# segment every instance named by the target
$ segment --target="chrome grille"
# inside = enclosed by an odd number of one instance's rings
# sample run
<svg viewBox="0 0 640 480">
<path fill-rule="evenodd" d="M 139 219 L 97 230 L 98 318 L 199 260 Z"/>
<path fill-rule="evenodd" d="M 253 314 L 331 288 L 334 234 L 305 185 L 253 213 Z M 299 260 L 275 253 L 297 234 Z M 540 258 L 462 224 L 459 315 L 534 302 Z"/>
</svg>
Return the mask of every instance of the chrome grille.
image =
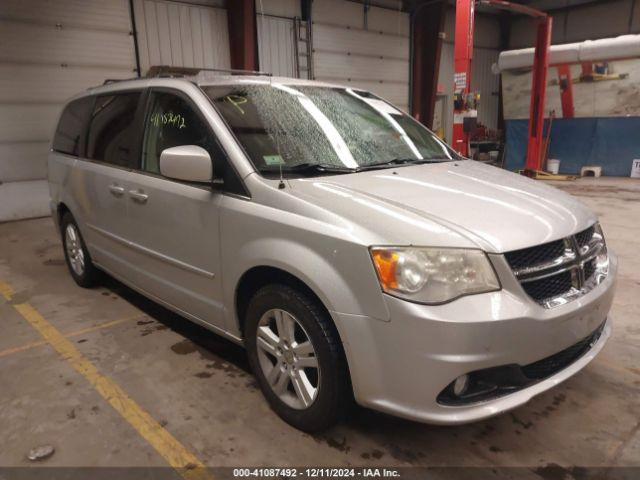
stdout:
<svg viewBox="0 0 640 480">
<path fill-rule="evenodd" d="M 596 261 L 597 260 L 593 259 L 584 263 L 584 274 L 585 280 L 589 280 L 595 272 L 596 268 Z"/>
<path fill-rule="evenodd" d="M 524 290 L 532 299 L 546 308 L 550 308 L 564 304 L 588 292 L 605 278 L 608 270 L 608 262 L 606 255 L 606 246 L 600 227 L 596 224 L 572 236 L 545 244 L 505 253 L 505 257 Z M 598 264 L 598 257 L 602 258 L 602 264 Z"/>
</svg>

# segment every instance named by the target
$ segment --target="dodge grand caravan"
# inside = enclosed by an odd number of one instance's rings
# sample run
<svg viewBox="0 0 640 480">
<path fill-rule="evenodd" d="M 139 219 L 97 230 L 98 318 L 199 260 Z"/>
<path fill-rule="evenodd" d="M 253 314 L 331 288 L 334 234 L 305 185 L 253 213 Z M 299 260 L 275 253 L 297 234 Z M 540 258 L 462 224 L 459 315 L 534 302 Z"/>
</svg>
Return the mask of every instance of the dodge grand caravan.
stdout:
<svg viewBox="0 0 640 480">
<path fill-rule="evenodd" d="M 487 418 L 518 406 L 575 374 L 598 354 L 611 333 L 610 308 L 614 294 L 617 258 L 608 249 L 596 216 L 577 200 L 551 187 L 499 169 L 462 158 L 435 135 L 389 103 L 366 91 L 317 82 L 256 76 L 197 76 L 180 78 L 150 78 L 112 83 L 83 92 L 66 105 L 59 120 L 48 162 L 52 215 L 60 230 L 70 274 L 81 287 L 93 286 L 103 271 L 181 315 L 245 347 L 255 376 L 269 404 L 285 421 L 306 432 L 325 428 L 338 420 L 352 399 L 361 405 L 414 420 L 440 424 L 457 424 Z"/>
</svg>

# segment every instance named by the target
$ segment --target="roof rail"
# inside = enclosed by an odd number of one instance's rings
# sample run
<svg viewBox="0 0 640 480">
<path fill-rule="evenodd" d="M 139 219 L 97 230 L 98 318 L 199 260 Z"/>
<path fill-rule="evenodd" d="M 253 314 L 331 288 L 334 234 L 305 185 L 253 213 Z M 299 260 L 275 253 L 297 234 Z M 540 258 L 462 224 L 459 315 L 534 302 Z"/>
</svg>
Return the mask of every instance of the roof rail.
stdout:
<svg viewBox="0 0 640 480">
<path fill-rule="evenodd" d="M 195 76 L 203 72 L 227 73 L 233 75 L 250 75 L 271 76 L 273 74 L 259 71 L 236 69 L 226 69 L 197 67 L 181 67 L 161 65 L 159 66 L 151 66 L 144 78 L 163 77 L 178 77 Z"/>
<path fill-rule="evenodd" d="M 194 77 L 202 73 L 212 72 L 217 73 L 225 73 L 233 75 L 245 75 L 268 76 L 272 76 L 271 73 L 250 70 L 236 69 L 225 69 L 198 67 L 182 67 L 163 65 L 156 65 L 150 67 L 147 73 L 143 78 L 156 78 L 160 77 L 171 78 Z M 117 79 L 110 78 L 103 80 L 102 86 L 125 81 L 138 80 L 142 78 L 134 77 L 133 78 Z M 97 88 L 94 86 L 88 89 Z"/>
<path fill-rule="evenodd" d="M 121 82 L 125 81 L 136 80 L 139 78 L 137 77 L 130 77 L 132 78 L 118 79 L 105 79 L 102 85 L 106 85 L 108 84 Z M 94 87 L 89 87 L 92 88 L 96 88 Z"/>
</svg>

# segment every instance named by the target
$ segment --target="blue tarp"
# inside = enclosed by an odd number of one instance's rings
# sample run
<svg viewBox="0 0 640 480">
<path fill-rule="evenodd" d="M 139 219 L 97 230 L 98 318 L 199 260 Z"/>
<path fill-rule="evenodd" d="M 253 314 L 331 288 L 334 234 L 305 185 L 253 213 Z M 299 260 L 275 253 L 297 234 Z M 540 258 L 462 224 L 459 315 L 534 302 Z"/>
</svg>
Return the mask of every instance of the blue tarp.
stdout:
<svg viewBox="0 0 640 480">
<path fill-rule="evenodd" d="M 616 176 L 629 176 L 633 159 L 640 159 L 640 117 L 608 117 L 598 118 L 553 119 L 548 158 L 560 159 L 560 173 L 577 174 L 584 165 L 594 165 L 601 166 L 603 175 Z M 506 158 L 505 167 L 510 170 L 516 170 L 524 167 L 526 157 L 528 120 L 506 120 Z"/>
</svg>

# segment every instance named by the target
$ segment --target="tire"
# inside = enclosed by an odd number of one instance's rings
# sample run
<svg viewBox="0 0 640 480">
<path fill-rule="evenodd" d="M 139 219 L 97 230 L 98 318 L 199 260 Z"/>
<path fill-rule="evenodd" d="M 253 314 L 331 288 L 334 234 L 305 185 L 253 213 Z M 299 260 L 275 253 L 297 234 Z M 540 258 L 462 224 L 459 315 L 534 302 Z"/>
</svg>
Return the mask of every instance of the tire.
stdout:
<svg viewBox="0 0 640 480">
<path fill-rule="evenodd" d="M 249 362 L 263 393 L 273 410 L 286 422 L 298 429 L 307 432 L 321 431 L 337 423 L 349 409 L 352 399 L 347 367 L 341 343 L 334 325 L 325 310 L 310 295 L 286 285 L 272 284 L 261 288 L 252 298 L 248 305 L 245 324 L 246 344 Z M 311 353 L 307 340 L 311 346 Z"/>
<path fill-rule="evenodd" d="M 71 275 L 76 283 L 83 288 L 90 288 L 98 284 L 100 279 L 100 271 L 94 266 L 79 229 L 71 213 L 67 212 L 63 216 L 61 222 L 61 229 L 63 249 L 67 266 Z"/>
</svg>

